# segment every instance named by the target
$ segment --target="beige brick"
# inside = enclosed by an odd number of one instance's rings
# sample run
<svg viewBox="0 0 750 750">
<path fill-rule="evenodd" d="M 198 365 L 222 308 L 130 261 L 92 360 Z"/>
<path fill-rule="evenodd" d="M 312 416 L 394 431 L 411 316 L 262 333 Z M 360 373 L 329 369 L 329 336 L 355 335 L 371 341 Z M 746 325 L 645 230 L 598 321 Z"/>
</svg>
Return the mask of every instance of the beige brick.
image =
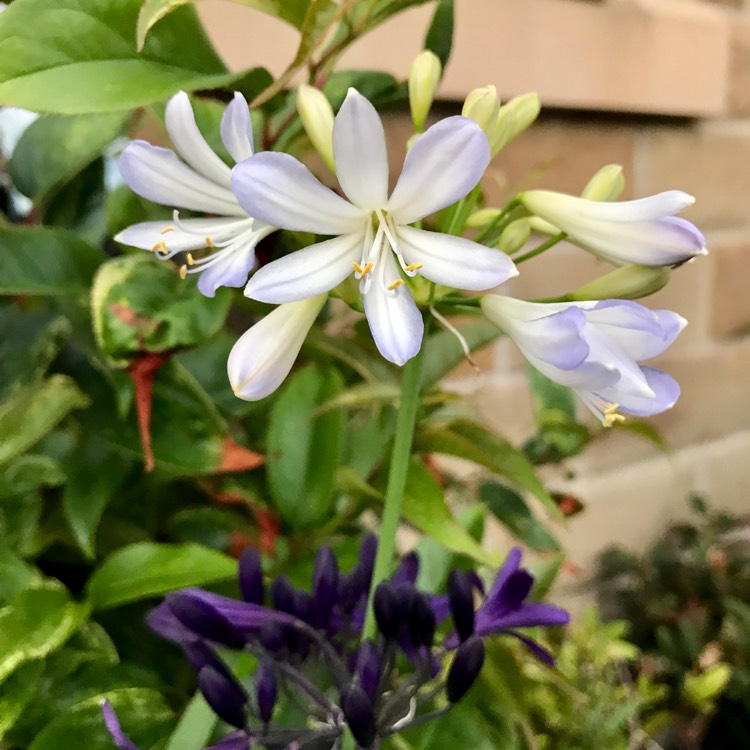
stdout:
<svg viewBox="0 0 750 750">
<path fill-rule="evenodd" d="M 740 228 L 750 226 L 750 186 L 746 166 L 750 161 L 750 123 L 739 121 L 702 124 L 693 126 L 653 127 L 644 133 L 638 144 L 634 186 L 637 195 L 647 195 L 670 189 L 680 188 L 696 197 L 696 203 L 684 213 L 684 217 L 692 221 L 702 230 Z"/>
<path fill-rule="evenodd" d="M 750 18 L 738 16 L 733 19 L 731 26 L 731 33 L 728 107 L 730 114 L 737 116 L 750 116 Z"/>
<path fill-rule="evenodd" d="M 711 260 L 713 264 L 713 277 L 711 287 L 711 330 L 714 335 L 721 338 L 750 334 L 750 295 L 747 290 L 750 279 L 750 233 L 744 236 L 733 241 L 711 243 Z"/>
</svg>

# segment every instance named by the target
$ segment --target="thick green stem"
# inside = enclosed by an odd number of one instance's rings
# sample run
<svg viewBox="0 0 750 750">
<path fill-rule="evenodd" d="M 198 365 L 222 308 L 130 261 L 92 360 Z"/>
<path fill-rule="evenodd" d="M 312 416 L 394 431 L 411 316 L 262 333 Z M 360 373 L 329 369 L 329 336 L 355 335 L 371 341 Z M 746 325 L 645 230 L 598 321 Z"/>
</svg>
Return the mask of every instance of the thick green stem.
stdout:
<svg viewBox="0 0 750 750">
<path fill-rule="evenodd" d="M 403 373 L 395 439 L 392 450 L 378 545 L 372 581 L 369 593 L 363 639 L 374 638 L 376 634 L 376 626 L 372 605 L 373 593 L 378 584 L 389 576 L 394 549 L 396 532 L 400 518 L 410 459 L 416 418 L 419 401 L 421 366 L 424 346 L 417 355 L 407 362 L 403 369 Z"/>
</svg>

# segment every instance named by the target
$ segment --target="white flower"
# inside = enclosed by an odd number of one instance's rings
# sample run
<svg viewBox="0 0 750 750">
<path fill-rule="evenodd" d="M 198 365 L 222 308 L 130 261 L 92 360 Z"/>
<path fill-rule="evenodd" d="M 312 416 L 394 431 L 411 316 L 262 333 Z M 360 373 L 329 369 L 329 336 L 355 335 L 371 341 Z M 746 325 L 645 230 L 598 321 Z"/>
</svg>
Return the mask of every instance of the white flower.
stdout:
<svg viewBox="0 0 750 750">
<path fill-rule="evenodd" d="M 635 361 L 653 358 L 670 346 L 687 323 L 684 319 L 671 311 L 649 309 L 635 302 L 623 300 L 590 301 L 569 303 L 532 303 L 488 293 L 481 300 L 482 309 L 488 319 L 512 338 L 532 365 L 553 381 L 573 389 L 590 409 L 608 426 L 623 417 L 617 411 L 642 416 L 652 415 L 672 407 L 679 396 L 679 386 L 669 375 L 657 369 L 639 366 Z"/>
<path fill-rule="evenodd" d="M 235 393 L 239 398 L 250 401 L 260 400 L 276 390 L 290 372 L 306 336 L 315 319 L 325 303 L 327 295 L 323 294 L 304 300 L 280 305 L 243 334 L 231 350 L 227 365 L 229 381 Z"/>
<path fill-rule="evenodd" d="M 119 163 L 124 180 L 134 192 L 156 203 L 215 215 L 216 218 L 197 218 L 181 219 L 175 210 L 173 222 L 153 221 L 136 224 L 120 232 L 114 239 L 125 244 L 154 251 L 160 259 L 168 259 L 185 252 L 186 262 L 181 268 L 181 275 L 200 273 L 198 288 L 206 296 L 213 297 L 219 286 L 239 287 L 244 285 L 255 264 L 255 247 L 258 241 L 276 229 L 252 218 L 238 203 L 230 188 L 231 169 L 215 154 L 198 129 L 187 93 L 181 92 L 170 99 L 166 109 L 165 122 L 171 139 L 182 161 L 172 150 L 154 146 L 142 140 L 134 140 L 123 151 Z M 247 103 L 242 94 L 236 93 L 222 116 L 221 135 L 224 146 L 237 163 L 253 155 L 252 127 Z M 211 250 L 197 259 L 191 253 L 204 248 Z"/>
<path fill-rule="evenodd" d="M 334 121 L 333 142 L 336 172 L 348 201 L 322 185 L 297 159 L 282 153 L 261 153 L 243 162 L 233 169 L 232 187 L 241 205 L 253 215 L 274 226 L 336 237 L 287 255 L 260 269 L 250 280 L 244 294 L 263 302 L 280 303 L 302 300 L 331 290 L 353 273 L 360 282 L 365 311 L 375 342 L 384 358 L 401 365 L 419 351 L 423 332 L 422 316 L 401 276 L 420 273 L 432 282 L 468 290 L 482 290 L 495 287 L 517 273 L 511 261 L 503 253 L 462 238 L 412 228 L 407 225 L 457 201 L 476 185 L 489 161 L 488 140 L 474 122 L 462 117 L 450 117 L 431 127 L 414 142 L 393 192 L 388 198 L 388 166 L 384 130 L 374 107 L 352 88 Z"/>
<path fill-rule="evenodd" d="M 600 202 L 544 190 L 533 190 L 522 193 L 519 197 L 524 206 L 537 216 L 566 233 L 571 241 L 588 251 L 615 264 L 633 264 L 649 266 L 674 266 L 706 252 L 704 236 L 691 223 L 673 215 L 693 204 L 694 198 L 680 191 L 668 191 L 642 199 L 622 202 Z"/>
</svg>

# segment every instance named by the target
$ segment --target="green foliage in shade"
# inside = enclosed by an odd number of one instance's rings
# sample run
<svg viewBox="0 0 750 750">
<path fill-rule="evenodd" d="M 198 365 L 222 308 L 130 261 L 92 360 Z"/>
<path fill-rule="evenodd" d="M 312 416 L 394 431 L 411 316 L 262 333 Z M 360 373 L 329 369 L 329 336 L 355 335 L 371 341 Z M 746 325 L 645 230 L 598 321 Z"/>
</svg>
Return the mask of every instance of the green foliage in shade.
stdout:
<svg viewBox="0 0 750 750">
<path fill-rule="evenodd" d="M 38 683 L 44 670 L 43 661 L 29 661 L 15 670 L 0 685 L 0 741 L 16 722 L 35 695 Z"/>
<path fill-rule="evenodd" d="M 142 688 L 126 688 L 106 692 L 88 699 L 76 705 L 68 712 L 60 714 L 45 726 L 30 745 L 29 750 L 60 750 L 64 748 L 79 748 L 87 750 L 112 750 L 112 740 L 103 722 L 101 711 L 101 703 L 105 698 L 112 704 L 128 736 L 140 747 L 149 747 L 168 732 L 173 719 L 173 713 L 159 692 Z"/>
<path fill-rule="evenodd" d="M 315 409 L 340 391 L 343 384 L 339 375 L 333 370 L 306 368 L 291 377 L 271 409 L 267 441 L 267 463 L 269 486 L 274 502 L 274 506 L 282 518 L 291 528 L 298 529 L 320 524 L 329 517 L 335 500 L 333 493 L 334 478 L 340 455 L 344 424 L 344 414 L 338 410 L 315 416 Z"/>
<path fill-rule="evenodd" d="M 108 558 L 96 571 L 89 580 L 87 587 L 88 598 L 95 609 L 100 610 L 160 595 L 172 590 L 189 586 L 199 586 L 234 578 L 237 573 L 236 561 L 220 553 L 195 544 L 174 545 L 151 543 L 138 543 L 123 548 Z"/>
<path fill-rule="evenodd" d="M 438 0 L 432 20 L 425 39 L 424 47 L 434 53 L 440 60 L 444 70 L 446 66 L 452 50 L 455 18 L 455 5 L 454 0 Z"/>
<path fill-rule="evenodd" d="M 172 264 L 158 263 L 143 252 L 109 261 L 100 268 L 92 285 L 91 302 L 94 330 L 101 350 L 112 364 L 123 367 L 139 354 L 160 352 L 196 344 L 217 332 L 225 320 L 231 301 L 231 293 L 226 289 L 219 289 L 215 298 L 209 300 L 198 292 L 192 279 L 181 280 Z"/>
<path fill-rule="evenodd" d="M 200 693 L 196 693 L 191 700 L 180 719 L 164 750 L 204 750 L 218 722 L 218 718 Z"/>
<path fill-rule="evenodd" d="M 17 189 L 37 203 L 46 201 L 56 189 L 70 180 L 100 156 L 102 151 L 121 133 L 130 115 L 129 111 L 88 115 L 68 116 L 53 115 L 42 117 L 30 125 L 21 137 L 14 150 L 10 163 L 10 176 Z"/>
<path fill-rule="evenodd" d="M 0 606 L 6 605 L 16 594 L 25 589 L 33 587 L 41 583 L 42 579 L 41 574 L 31 565 L 25 562 L 7 546 L 1 546 L 0 551 Z"/>
<path fill-rule="evenodd" d="M 86 296 L 94 274 L 103 259 L 101 251 L 81 238 L 76 233 L 63 229 L 42 227 L 16 228 L 0 226 L 0 295 Z"/>
<path fill-rule="evenodd" d="M 78 114 L 120 111 L 158 101 L 181 89 L 188 90 L 225 85 L 233 79 L 211 46 L 191 8 L 179 8 L 162 21 L 139 53 L 135 50 L 136 25 L 141 0 L 25 0 L 12 4 L 0 17 L 0 105 L 12 105 L 47 113 Z"/>
</svg>

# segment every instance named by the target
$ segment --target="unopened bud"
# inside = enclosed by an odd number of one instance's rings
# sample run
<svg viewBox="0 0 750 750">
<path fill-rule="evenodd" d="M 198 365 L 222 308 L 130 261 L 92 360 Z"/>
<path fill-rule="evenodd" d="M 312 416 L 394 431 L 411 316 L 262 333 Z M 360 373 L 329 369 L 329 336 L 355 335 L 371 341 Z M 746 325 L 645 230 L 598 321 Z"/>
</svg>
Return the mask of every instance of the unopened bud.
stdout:
<svg viewBox="0 0 750 750">
<path fill-rule="evenodd" d="M 512 140 L 518 136 L 532 124 L 538 116 L 541 108 L 540 101 L 536 93 L 528 93 L 516 97 L 500 108 L 495 124 L 489 137 L 491 153 L 493 157 Z"/>
<path fill-rule="evenodd" d="M 378 628 L 387 641 L 395 640 L 401 630 L 402 622 L 402 611 L 400 599 L 389 582 L 384 581 L 379 584 L 375 590 L 373 602 L 373 610 Z"/>
<path fill-rule="evenodd" d="M 263 575 L 259 553 L 256 549 L 248 548 L 241 555 L 239 559 L 239 584 L 241 595 L 246 602 L 259 605 L 263 603 L 264 593 Z"/>
<path fill-rule="evenodd" d="M 484 663 L 485 653 L 484 644 L 482 638 L 477 636 L 472 636 L 458 647 L 455 657 L 449 670 L 446 682 L 446 692 L 449 703 L 457 703 L 469 690 L 478 676 Z"/>
<path fill-rule="evenodd" d="M 588 183 L 582 192 L 581 197 L 591 200 L 600 201 L 614 201 L 618 199 L 624 190 L 625 184 L 622 166 L 617 164 L 609 164 L 598 170 Z"/>
<path fill-rule="evenodd" d="M 166 599 L 168 607 L 180 623 L 198 635 L 207 639 L 231 648 L 243 649 L 247 641 L 241 630 L 236 627 L 220 612 L 208 603 L 187 593 L 176 593 Z"/>
<path fill-rule="evenodd" d="M 448 578 L 448 593 L 450 610 L 456 630 L 461 641 L 465 641 L 473 635 L 475 622 L 474 603 L 474 595 L 472 582 L 464 571 L 453 570 Z"/>
<path fill-rule="evenodd" d="M 482 228 L 496 220 L 502 213 L 501 209 L 488 207 L 488 208 L 479 209 L 471 214 L 466 221 L 466 227 L 476 229 Z"/>
<path fill-rule="evenodd" d="M 362 748 L 370 748 L 377 737 L 377 730 L 373 705 L 364 690 L 358 684 L 351 684 L 341 695 L 341 709 L 352 734 L 358 745 Z"/>
<path fill-rule="evenodd" d="M 330 103 L 325 95 L 318 88 L 302 83 L 297 90 L 297 109 L 305 130 L 313 146 L 331 172 L 335 174 L 335 164 L 333 154 L 332 138 L 334 119 L 334 113 Z"/>
<path fill-rule="evenodd" d="M 408 84 L 410 106 L 413 123 L 416 131 L 421 132 L 433 101 L 434 95 L 442 74 L 442 66 L 438 57 L 431 50 L 424 50 L 413 61 L 410 70 Z"/>
<path fill-rule="evenodd" d="M 319 551 L 316 557 L 312 581 L 313 589 L 313 603 L 317 621 L 317 626 L 321 628 L 327 628 L 337 593 L 339 574 L 336 557 L 330 547 L 324 546 Z"/>
<path fill-rule="evenodd" d="M 273 663 L 269 659 L 264 659 L 260 663 L 256 672 L 255 676 L 256 698 L 259 714 L 262 721 L 267 724 L 271 719 L 277 698 L 277 682 L 275 670 Z"/>
<path fill-rule="evenodd" d="M 245 707 L 248 701 L 248 697 L 244 690 L 234 679 L 230 679 L 210 666 L 206 666 L 200 672 L 198 678 L 198 686 L 207 703 L 220 718 L 229 724 L 239 729 L 244 729 L 246 725 Z"/>
<path fill-rule="evenodd" d="M 671 269 L 667 267 L 650 267 L 638 265 L 627 265 L 616 269 L 584 285 L 569 295 L 571 301 L 581 301 L 611 299 L 621 299 L 634 300 L 650 295 L 658 291 L 666 285 L 670 277 Z"/>
<path fill-rule="evenodd" d="M 418 647 L 424 646 L 430 649 L 433 645 L 436 627 L 436 618 L 424 594 L 420 592 L 416 592 L 412 599 L 410 608 L 408 614 L 408 625 L 410 637 L 413 645 Z"/>
<path fill-rule="evenodd" d="M 528 219 L 524 218 L 511 222 L 503 231 L 499 240 L 499 249 L 506 254 L 510 254 L 514 253 L 522 247 L 528 241 L 531 231 L 531 225 Z"/>
<path fill-rule="evenodd" d="M 475 121 L 490 139 L 500 108 L 500 101 L 495 86 L 490 85 L 472 90 L 465 99 L 462 111 L 462 115 Z"/>
</svg>

